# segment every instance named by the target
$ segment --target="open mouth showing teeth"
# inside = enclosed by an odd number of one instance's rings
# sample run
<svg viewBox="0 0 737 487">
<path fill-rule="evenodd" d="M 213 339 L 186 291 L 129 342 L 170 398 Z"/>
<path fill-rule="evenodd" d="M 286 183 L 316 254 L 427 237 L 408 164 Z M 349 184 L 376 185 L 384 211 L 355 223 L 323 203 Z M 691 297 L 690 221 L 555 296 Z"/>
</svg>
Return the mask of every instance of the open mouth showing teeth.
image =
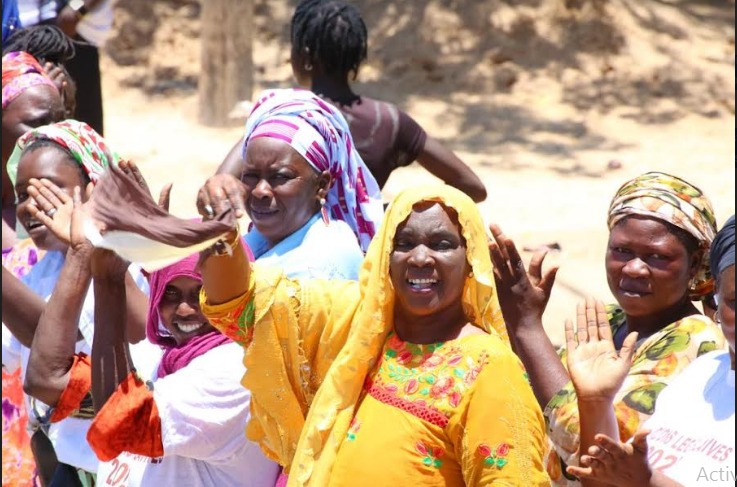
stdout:
<svg viewBox="0 0 737 487">
<path fill-rule="evenodd" d="M 409 283 L 410 287 L 416 290 L 431 290 L 434 286 L 438 284 L 438 281 L 433 279 L 411 279 L 407 281 Z"/>
<path fill-rule="evenodd" d="M 259 209 L 251 208 L 252 213 L 257 216 L 264 217 L 272 216 L 278 213 L 278 210 L 268 209 Z"/>
<path fill-rule="evenodd" d="M 31 220 L 26 223 L 26 227 L 29 231 L 32 230 L 43 227 L 43 225 L 40 221 L 36 220 Z"/>
<path fill-rule="evenodd" d="M 187 324 L 176 322 L 174 324 L 178 330 L 185 334 L 189 334 L 195 332 L 201 328 L 206 324 L 204 323 L 199 323 Z"/>
</svg>

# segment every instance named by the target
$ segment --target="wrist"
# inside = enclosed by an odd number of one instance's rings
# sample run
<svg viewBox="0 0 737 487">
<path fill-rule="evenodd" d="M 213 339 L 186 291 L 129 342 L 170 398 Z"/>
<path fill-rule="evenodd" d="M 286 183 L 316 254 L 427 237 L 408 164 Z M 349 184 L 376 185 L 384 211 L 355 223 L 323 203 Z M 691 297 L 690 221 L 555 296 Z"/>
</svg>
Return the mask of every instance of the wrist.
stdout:
<svg viewBox="0 0 737 487">
<path fill-rule="evenodd" d="M 577 391 L 577 395 L 579 407 L 579 410 L 583 411 L 584 410 L 594 412 L 599 414 L 603 411 L 614 408 L 615 397 L 610 397 L 606 395 L 598 394 L 582 394 Z"/>
</svg>

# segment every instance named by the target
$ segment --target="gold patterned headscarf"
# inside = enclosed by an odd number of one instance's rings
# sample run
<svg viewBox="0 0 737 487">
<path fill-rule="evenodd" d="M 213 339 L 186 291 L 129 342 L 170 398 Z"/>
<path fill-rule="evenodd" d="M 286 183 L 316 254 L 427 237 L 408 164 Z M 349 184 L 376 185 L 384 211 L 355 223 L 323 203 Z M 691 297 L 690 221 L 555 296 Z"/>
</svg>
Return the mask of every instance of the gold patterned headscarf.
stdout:
<svg viewBox="0 0 737 487">
<path fill-rule="evenodd" d="M 387 336 L 393 330 L 394 294 L 390 277 L 390 262 L 396 232 L 412 213 L 414 207 L 424 202 L 437 202 L 457 213 L 461 231 L 467 246 L 467 259 L 474 272 L 467 279 L 463 295 L 464 304 L 468 315 L 473 317 L 474 324 L 490 333 L 498 334 L 508 343 L 507 333 L 498 303 L 484 222 L 474 202 L 462 192 L 447 186 L 426 186 L 407 190 L 400 194 L 391 205 L 380 229 L 369 249 L 361 274 L 360 282 L 361 298 L 359 306 L 352 319 L 351 332 L 346 344 L 331 367 L 312 403 L 290 472 L 290 486 L 328 486 L 331 472 L 338 451 L 356 411 L 365 379 L 379 358 Z"/>
<path fill-rule="evenodd" d="M 711 201 L 699 188 L 675 176 L 658 172 L 649 172 L 624 184 L 611 203 L 609 214 L 609 226 L 610 230 L 625 218 L 634 215 L 650 217 L 669 223 L 687 232 L 697 239 L 701 247 L 708 253 L 704 257 L 700 271 L 691 284 L 690 291 L 692 300 L 699 300 L 714 291 L 714 281 L 710 269 L 708 251 L 717 233 L 717 224 L 714 210 Z"/>
</svg>

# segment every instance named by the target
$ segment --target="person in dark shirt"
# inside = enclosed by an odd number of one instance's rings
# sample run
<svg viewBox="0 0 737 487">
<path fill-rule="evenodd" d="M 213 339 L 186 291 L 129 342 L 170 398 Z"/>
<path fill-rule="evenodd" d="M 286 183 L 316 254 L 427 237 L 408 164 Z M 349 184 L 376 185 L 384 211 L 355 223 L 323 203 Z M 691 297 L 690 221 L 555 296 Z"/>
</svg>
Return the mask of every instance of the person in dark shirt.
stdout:
<svg viewBox="0 0 737 487">
<path fill-rule="evenodd" d="M 355 80 L 361 65 L 367 59 L 367 30 L 358 8 L 338 0 L 305 0 L 298 7 L 292 20 L 292 66 L 295 77 L 300 85 L 311 90 L 339 108 L 348 122 L 358 151 L 382 188 L 386 184 L 392 172 L 398 168 L 407 166 L 416 161 L 435 176 L 466 193 L 477 202 L 485 201 L 487 194 L 486 189 L 477 175 L 451 151 L 427 134 L 415 120 L 392 104 L 356 94 L 350 84 Z M 243 140 L 239 140 L 218 170 L 218 174 L 231 174 L 239 178 L 242 171 L 242 154 Z"/>
</svg>

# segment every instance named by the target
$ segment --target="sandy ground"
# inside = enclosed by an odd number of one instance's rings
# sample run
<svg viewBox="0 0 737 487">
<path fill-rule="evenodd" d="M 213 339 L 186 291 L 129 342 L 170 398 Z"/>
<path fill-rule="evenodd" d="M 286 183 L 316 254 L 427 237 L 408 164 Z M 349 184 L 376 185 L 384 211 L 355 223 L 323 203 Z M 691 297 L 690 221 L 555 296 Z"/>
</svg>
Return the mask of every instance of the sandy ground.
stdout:
<svg viewBox="0 0 737 487">
<path fill-rule="evenodd" d="M 735 212 L 734 5 L 726 1 L 590 0 L 535 0 L 476 2 L 460 1 L 454 10 L 441 7 L 449 2 L 395 2 L 368 0 L 360 2 L 372 33 L 372 59 L 361 75 L 357 91 L 399 103 L 434 136 L 443 140 L 479 172 L 489 189 L 490 199 L 480 206 L 487 221 L 499 223 L 523 248 L 558 242 L 563 250 L 550 256 L 550 263 L 563 266 L 545 320 L 551 336 L 560 343 L 564 318 L 573 316 L 576 301 L 589 293 L 610 300 L 602 264 L 607 240 L 606 214 L 610 198 L 623 182 L 649 169 L 672 172 L 702 187 L 712 197 L 721 222 Z M 154 188 L 174 182 L 173 211 L 183 216 L 193 215 L 196 190 L 214 170 L 243 131 L 241 124 L 218 130 L 198 125 L 196 83 L 199 67 L 197 2 L 170 0 L 155 4 L 155 23 L 132 26 L 129 14 L 148 0 L 119 0 L 119 37 L 112 42 L 103 61 L 107 138 L 124 157 L 140 162 Z M 291 8 L 284 0 L 257 1 L 256 89 L 291 85 L 285 27 Z M 395 173 L 384 192 L 387 200 L 405 187 L 432 181 L 432 177 L 415 166 Z M 126 47 L 124 35 L 144 35 L 145 42 Z"/>
</svg>

